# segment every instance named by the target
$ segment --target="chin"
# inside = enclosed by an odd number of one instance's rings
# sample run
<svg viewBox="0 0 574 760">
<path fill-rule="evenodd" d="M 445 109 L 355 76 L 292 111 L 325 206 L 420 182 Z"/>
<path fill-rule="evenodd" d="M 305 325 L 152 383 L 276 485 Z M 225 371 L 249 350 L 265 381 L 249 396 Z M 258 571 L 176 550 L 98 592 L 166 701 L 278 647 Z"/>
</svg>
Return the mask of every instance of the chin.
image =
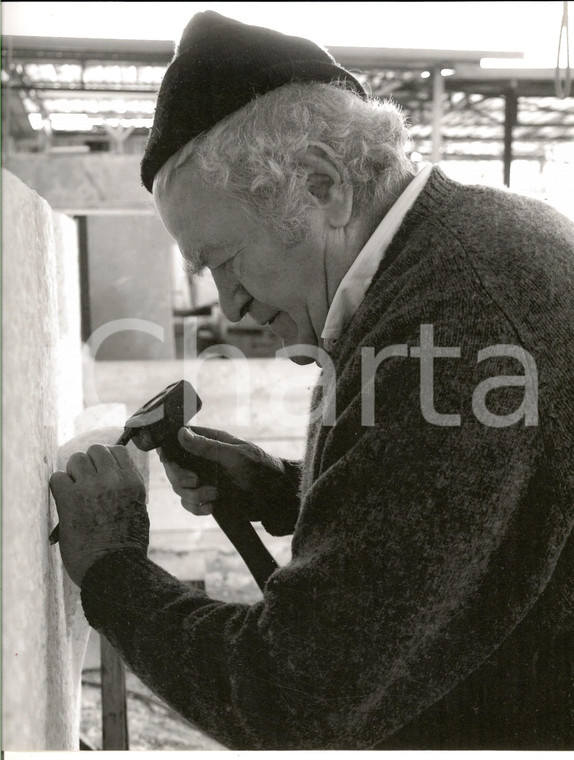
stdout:
<svg viewBox="0 0 574 760">
<path fill-rule="evenodd" d="M 294 320 L 283 311 L 270 327 L 271 331 L 275 333 L 281 340 L 284 348 L 277 353 L 280 357 L 282 351 L 288 351 L 285 356 L 298 365 L 306 365 L 316 362 L 318 355 L 318 344 L 314 333 L 310 334 L 309 330 L 300 330 Z M 301 353 L 297 353 L 297 349 L 301 349 Z"/>
<path fill-rule="evenodd" d="M 307 365 L 315 362 L 316 360 L 308 356 L 289 356 L 290 360 L 295 363 L 299 365 Z"/>
<path fill-rule="evenodd" d="M 316 344 L 301 340 L 298 335 L 297 339 L 289 340 L 282 338 L 283 350 L 287 350 L 290 352 L 286 356 L 293 362 L 299 365 L 306 365 L 316 362 L 318 357 L 318 348 Z M 302 353 L 296 353 L 299 348 Z"/>
</svg>

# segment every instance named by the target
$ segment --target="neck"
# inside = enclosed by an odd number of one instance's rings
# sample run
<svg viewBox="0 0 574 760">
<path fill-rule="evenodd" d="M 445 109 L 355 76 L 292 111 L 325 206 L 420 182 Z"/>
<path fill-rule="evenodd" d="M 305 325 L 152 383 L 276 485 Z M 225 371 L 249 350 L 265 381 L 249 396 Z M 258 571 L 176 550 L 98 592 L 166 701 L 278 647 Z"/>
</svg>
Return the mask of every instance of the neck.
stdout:
<svg viewBox="0 0 574 760">
<path fill-rule="evenodd" d="M 327 314 L 339 285 L 361 251 L 378 226 L 402 193 L 413 179 L 415 175 L 410 175 L 397 183 L 376 206 L 369 209 L 368 213 L 354 216 L 344 229 L 340 230 L 341 237 L 333 246 L 324 249 L 323 269 L 324 275 L 324 283 L 322 289 L 322 295 L 314 301 L 315 305 L 322 304 L 317 308 L 312 309 L 315 319 L 311 318 L 318 338 L 321 334 Z"/>
<path fill-rule="evenodd" d="M 347 238 L 343 254 L 335 261 L 331 260 L 330 265 L 325 267 L 328 303 L 329 307 L 341 281 L 367 242 L 399 197 L 414 178 L 415 175 L 408 175 L 396 184 L 375 207 L 371 208 L 367 214 L 359 215 L 350 222 L 345 231 Z"/>
<path fill-rule="evenodd" d="M 350 221 L 345 230 L 345 239 L 342 245 L 329 253 L 324 262 L 325 279 L 327 302 L 327 308 L 331 305 L 335 293 L 340 283 L 369 238 L 370 234 L 360 218 Z"/>
</svg>

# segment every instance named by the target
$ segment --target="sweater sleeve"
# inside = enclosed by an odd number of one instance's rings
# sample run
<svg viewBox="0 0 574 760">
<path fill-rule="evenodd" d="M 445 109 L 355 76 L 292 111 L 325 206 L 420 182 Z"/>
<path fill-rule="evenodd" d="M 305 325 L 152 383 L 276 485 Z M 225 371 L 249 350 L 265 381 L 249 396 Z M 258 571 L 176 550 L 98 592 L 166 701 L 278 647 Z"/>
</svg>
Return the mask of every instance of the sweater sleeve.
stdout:
<svg viewBox="0 0 574 760">
<path fill-rule="evenodd" d="M 567 530 L 544 453 L 540 428 L 522 423 L 493 428 L 480 423 L 468 409 L 473 390 L 481 379 L 475 353 L 472 361 L 436 361 L 434 404 L 442 413 L 462 411 L 462 425 L 453 428 L 428 423 L 421 417 L 418 373 L 411 358 L 396 357 L 384 362 L 376 376 L 377 415 L 374 426 L 361 425 L 361 393 L 347 399 L 334 427 L 320 431 L 324 440 L 312 487 L 303 496 L 290 563 L 270 576 L 261 601 L 251 606 L 223 603 L 182 585 L 142 555 L 127 549 L 102 558 L 88 571 L 81 590 L 84 609 L 91 625 L 106 636 L 140 678 L 185 717 L 226 746 L 236 749 L 371 749 L 465 680 L 498 648 L 537 601 L 551 575 Z M 515 387 L 492 403 L 499 415 L 518 406 Z M 507 374 L 500 365 L 488 374 Z"/>
</svg>

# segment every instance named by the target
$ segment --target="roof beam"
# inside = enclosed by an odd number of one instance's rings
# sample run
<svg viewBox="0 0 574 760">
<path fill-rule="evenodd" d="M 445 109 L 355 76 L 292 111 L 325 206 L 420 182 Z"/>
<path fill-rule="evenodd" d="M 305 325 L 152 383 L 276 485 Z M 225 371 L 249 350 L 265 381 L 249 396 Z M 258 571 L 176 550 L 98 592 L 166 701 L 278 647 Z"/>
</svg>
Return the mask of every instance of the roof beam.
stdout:
<svg viewBox="0 0 574 760">
<path fill-rule="evenodd" d="M 3 46 L 9 48 L 21 58 L 36 60 L 51 58 L 76 60 L 93 59 L 120 61 L 153 60 L 156 64 L 169 63 L 174 55 L 175 45 L 173 41 L 161 40 L 128 40 L 48 37 L 16 35 L 4 35 Z M 327 46 L 332 55 L 345 66 L 373 67 L 399 63 L 409 68 L 427 64 L 434 65 L 442 63 L 458 62 L 477 63 L 483 58 L 522 58 L 524 53 L 504 51 L 479 51 L 436 49 L 421 49 L 369 47 Z"/>
</svg>

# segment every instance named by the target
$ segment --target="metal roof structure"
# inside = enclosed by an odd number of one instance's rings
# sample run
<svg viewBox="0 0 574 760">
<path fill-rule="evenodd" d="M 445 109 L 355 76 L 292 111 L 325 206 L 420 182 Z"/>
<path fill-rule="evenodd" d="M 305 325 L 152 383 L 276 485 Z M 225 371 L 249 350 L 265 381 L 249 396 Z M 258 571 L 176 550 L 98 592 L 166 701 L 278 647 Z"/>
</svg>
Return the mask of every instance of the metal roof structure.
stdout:
<svg viewBox="0 0 574 760">
<path fill-rule="evenodd" d="M 574 143 L 574 97 L 558 98 L 554 70 L 496 69 L 480 68 L 482 58 L 521 58 L 517 52 L 334 47 L 328 49 L 341 64 L 356 73 L 377 97 L 392 98 L 404 108 L 412 125 L 413 150 L 434 161 L 451 158 L 503 160 L 506 181 L 512 158 L 544 160 L 553 145 Z M 140 152 L 152 120 L 156 95 L 167 65 L 173 56 L 174 44 L 166 41 L 153 41 L 4 36 L 2 43 L 2 77 L 4 145 L 9 150 L 93 149 Z"/>
</svg>

